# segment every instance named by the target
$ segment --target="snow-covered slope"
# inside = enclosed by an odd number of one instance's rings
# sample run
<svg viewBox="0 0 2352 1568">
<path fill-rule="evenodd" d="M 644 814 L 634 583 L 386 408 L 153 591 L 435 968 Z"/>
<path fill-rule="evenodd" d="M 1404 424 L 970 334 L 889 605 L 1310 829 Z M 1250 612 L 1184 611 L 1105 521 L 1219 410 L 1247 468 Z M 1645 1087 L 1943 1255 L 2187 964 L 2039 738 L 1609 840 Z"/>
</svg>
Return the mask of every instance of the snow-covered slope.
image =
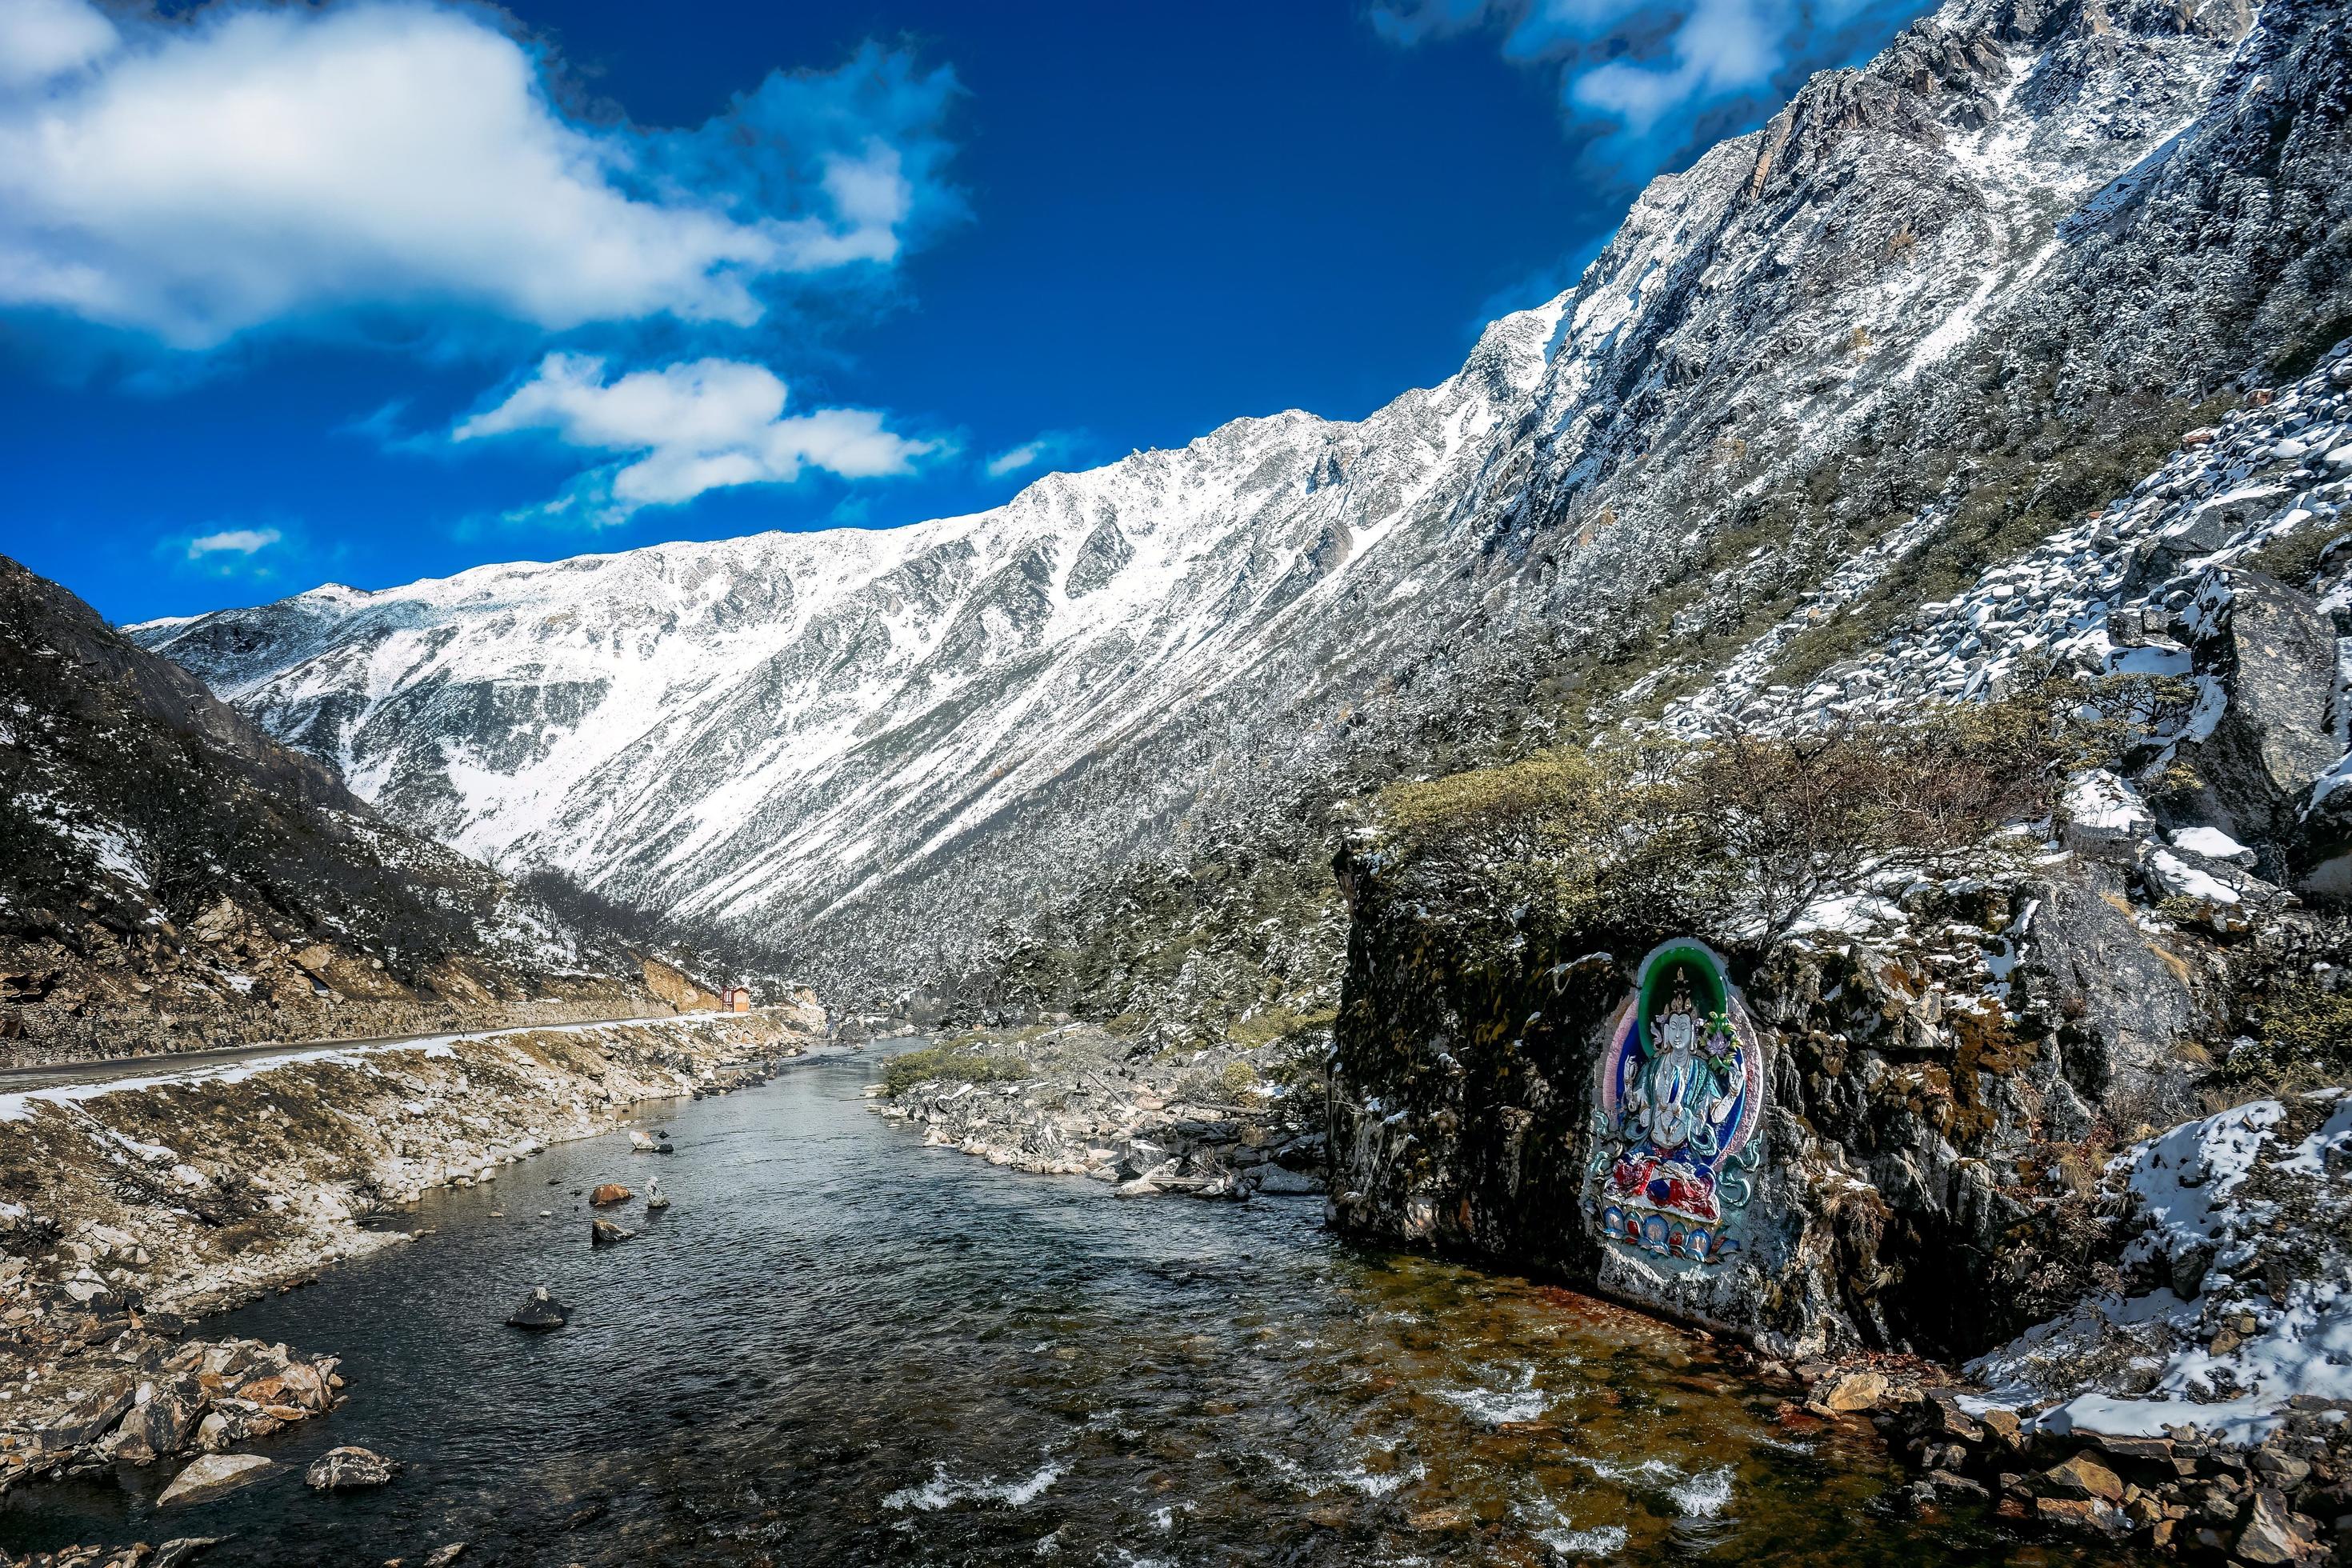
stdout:
<svg viewBox="0 0 2352 1568">
<path fill-rule="evenodd" d="M 2321 254 L 2343 183 L 2341 0 L 2275 0 L 2254 32 L 2242 6 L 1953 1 L 1864 69 L 1819 77 L 1770 124 L 1653 184 L 1574 290 L 1488 327 L 1459 374 L 1350 424 L 1294 413 L 1232 423 L 1185 447 L 1042 480 L 997 510 L 888 532 L 779 534 L 478 571 L 374 594 L 331 586 L 270 605 L 136 628 L 280 736 L 340 763 L 358 791 L 399 818 L 506 866 L 550 861 L 618 896 L 800 934 L 815 963 L 914 981 L 973 965 L 993 932 L 1127 862 L 1276 823 L 1297 824 L 1349 779 L 1526 738 L 1635 679 L 1701 679 L 1747 642 L 1713 643 L 1862 559 L 1889 570 L 1950 518 L 1976 453 L 2093 442 L 2135 409 L 2150 417 L 2256 358 L 2297 353 L 2344 292 Z"/>
<path fill-rule="evenodd" d="M 551 861 L 690 915 L 822 910 L 884 870 L 938 853 L 1045 794 L 1085 781 L 1091 763 L 1141 733 L 1182 729 L 1184 710 L 1251 677 L 1270 651 L 1318 626 L 1373 620 L 1381 607 L 1347 605 L 1350 564 L 1416 513 L 1460 493 L 1493 439 L 1501 410 L 1540 373 L 1551 311 L 1499 322 L 1467 372 L 1352 427 L 1295 414 L 1233 423 L 1180 451 L 1141 454 L 1094 473 L 1050 476 L 996 511 L 886 532 L 772 533 L 713 545 L 678 544 L 562 563 L 491 567 L 379 595 L 328 587 L 266 609 L 141 630 L 280 734 L 339 763 L 360 793 L 465 849 L 510 862 Z M 1194 738 L 1204 758 L 1225 741 L 1222 731 Z"/>
<path fill-rule="evenodd" d="M 2124 1251 L 2127 1287 L 2096 1296 L 1974 1363 L 1969 1371 L 1992 1386 L 1999 1403 L 2032 1411 L 2045 1428 L 2158 1436 L 2190 1426 L 2242 1442 L 2260 1441 L 2290 1412 L 2352 1399 L 2352 1097 L 2332 1089 L 2244 1104 L 2172 1129 L 2117 1156 L 2107 1179 L 2125 1192 L 2135 1236 Z"/>
</svg>

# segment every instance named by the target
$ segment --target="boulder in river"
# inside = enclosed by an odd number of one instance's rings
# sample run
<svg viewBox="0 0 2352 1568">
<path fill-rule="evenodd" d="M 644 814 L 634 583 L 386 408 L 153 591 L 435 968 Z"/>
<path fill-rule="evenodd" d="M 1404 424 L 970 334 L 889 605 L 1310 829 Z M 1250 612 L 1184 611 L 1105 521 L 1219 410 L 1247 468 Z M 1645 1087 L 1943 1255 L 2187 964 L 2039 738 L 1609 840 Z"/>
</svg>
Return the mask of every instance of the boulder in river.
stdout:
<svg viewBox="0 0 2352 1568">
<path fill-rule="evenodd" d="M 272 1461 L 253 1454 L 207 1454 L 199 1456 L 180 1472 L 157 1499 L 157 1508 L 211 1500 L 258 1480 L 279 1468 Z"/>
<path fill-rule="evenodd" d="M 569 1308 L 552 1297 L 544 1286 L 536 1287 L 507 1319 L 508 1325 L 536 1331 L 544 1331 L 562 1328 L 568 1321 Z M 592 1222 L 593 1226 L 602 1226 L 607 1223 L 600 1220 Z"/>
<path fill-rule="evenodd" d="M 1321 1194 L 1324 1189 L 1323 1182 L 1312 1173 L 1294 1171 L 1277 1164 L 1267 1163 L 1257 1168 L 1252 1178 L 1252 1184 L 1255 1191 L 1269 1195 L 1299 1196 Z"/>
<path fill-rule="evenodd" d="M 634 1237 L 637 1233 L 605 1219 L 594 1217 L 592 1221 L 592 1246 L 598 1247 L 614 1245 Z"/>
<path fill-rule="evenodd" d="M 608 1206 L 625 1202 L 633 1196 L 632 1190 L 624 1184 L 614 1183 L 606 1183 L 596 1186 L 589 1195 L 589 1201 L 592 1206 Z"/>
<path fill-rule="evenodd" d="M 307 1468 L 305 1479 L 310 1488 L 320 1490 L 345 1490 L 373 1488 L 388 1485 L 400 1467 L 397 1463 L 361 1446 L 340 1446 L 326 1452 Z"/>
</svg>

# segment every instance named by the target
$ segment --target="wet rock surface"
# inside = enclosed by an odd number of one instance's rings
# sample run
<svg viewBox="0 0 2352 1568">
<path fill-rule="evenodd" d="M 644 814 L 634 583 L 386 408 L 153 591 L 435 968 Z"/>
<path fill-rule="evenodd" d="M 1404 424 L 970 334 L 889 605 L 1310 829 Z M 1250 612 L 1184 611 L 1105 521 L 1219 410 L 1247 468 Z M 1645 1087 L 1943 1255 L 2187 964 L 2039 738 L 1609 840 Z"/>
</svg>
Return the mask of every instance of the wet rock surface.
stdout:
<svg viewBox="0 0 2352 1568">
<path fill-rule="evenodd" d="M 544 1286 L 534 1289 L 506 1320 L 509 1326 L 538 1331 L 551 1331 L 563 1327 L 568 1321 L 569 1309 L 554 1299 Z"/>
<path fill-rule="evenodd" d="M 205 1454 L 187 1463 L 157 1498 L 158 1509 L 208 1502 L 265 1479 L 280 1468 L 275 1462 L 257 1455 Z"/>
<path fill-rule="evenodd" d="M 69 1547 L 53 1551 L 34 1552 L 20 1558 L 0 1553 L 0 1568 L 181 1568 L 194 1562 L 206 1549 L 220 1543 L 218 1538 L 173 1538 L 154 1548 L 142 1542 L 122 1547 Z"/>
<path fill-rule="evenodd" d="M 361 1446 L 343 1446 L 331 1449 L 310 1465 L 305 1471 L 305 1484 L 317 1490 L 346 1490 L 368 1489 L 390 1484 L 400 1468 L 396 1462 Z"/>
<path fill-rule="evenodd" d="M 94 1473 L 119 1464 L 146 1466 L 193 1452 L 214 1452 L 329 1412 L 341 1398 L 337 1360 L 251 1341 L 181 1341 L 170 1314 L 139 1314 L 117 1296 L 102 1291 L 79 1299 L 52 1284 L 21 1282 L 12 1298 L 10 1337 L 0 1350 L 0 1375 L 11 1396 L 0 1408 L 0 1491 L 23 1479 Z"/>
</svg>

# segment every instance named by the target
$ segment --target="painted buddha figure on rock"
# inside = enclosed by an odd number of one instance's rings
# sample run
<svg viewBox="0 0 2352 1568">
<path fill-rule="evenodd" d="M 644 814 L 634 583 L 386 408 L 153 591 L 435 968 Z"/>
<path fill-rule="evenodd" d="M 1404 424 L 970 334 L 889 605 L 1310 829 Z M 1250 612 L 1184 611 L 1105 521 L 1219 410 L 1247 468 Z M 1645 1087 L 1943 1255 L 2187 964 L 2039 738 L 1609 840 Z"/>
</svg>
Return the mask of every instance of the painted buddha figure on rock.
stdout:
<svg viewBox="0 0 2352 1568">
<path fill-rule="evenodd" d="M 1762 1087 L 1754 1055 L 1735 1020 L 1730 990 L 1710 952 L 1692 942 L 1663 948 L 1644 964 L 1643 983 L 1620 1013 L 1604 1060 L 1595 1173 L 1601 1177 L 1598 1216 L 1604 1236 L 1644 1251 L 1704 1262 L 1737 1247 L 1737 1238 L 1725 1234 L 1726 1210 L 1745 1205 L 1748 1185 L 1738 1173 L 1725 1168 L 1748 1140 L 1760 1109 Z"/>
</svg>

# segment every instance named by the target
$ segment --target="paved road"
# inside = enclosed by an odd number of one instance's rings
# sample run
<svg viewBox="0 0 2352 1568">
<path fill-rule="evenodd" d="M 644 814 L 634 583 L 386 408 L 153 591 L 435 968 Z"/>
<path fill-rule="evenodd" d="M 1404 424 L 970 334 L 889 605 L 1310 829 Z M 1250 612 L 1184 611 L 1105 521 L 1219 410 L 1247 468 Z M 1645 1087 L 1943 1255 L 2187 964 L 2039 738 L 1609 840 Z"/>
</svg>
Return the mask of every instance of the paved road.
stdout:
<svg viewBox="0 0 2352 1568">
<path fill-rule="evenodd" d="M 35 1064 L 0 1068 L 0 1092 L 14 1092 L 187 1071 L 199 1068 L 273 1058 L 290 1059 L 355 1047 L 388 1046 L 445 1037 L 452 1031 L 434 1031 L 417 1034 L 359 1038 L 342 1038 L 296 1043 L 265 1042 L 242 1047 L 89 1060 Z M 674 1014 L 575 1021 L 568 1025 L 513 1026 L 517 1028 L 583 1026 L 593 1024 L 646 1022 L 679 1016 Z M 463 1033 L 497 1033 L 496 1029 Z"/>
</svg>

